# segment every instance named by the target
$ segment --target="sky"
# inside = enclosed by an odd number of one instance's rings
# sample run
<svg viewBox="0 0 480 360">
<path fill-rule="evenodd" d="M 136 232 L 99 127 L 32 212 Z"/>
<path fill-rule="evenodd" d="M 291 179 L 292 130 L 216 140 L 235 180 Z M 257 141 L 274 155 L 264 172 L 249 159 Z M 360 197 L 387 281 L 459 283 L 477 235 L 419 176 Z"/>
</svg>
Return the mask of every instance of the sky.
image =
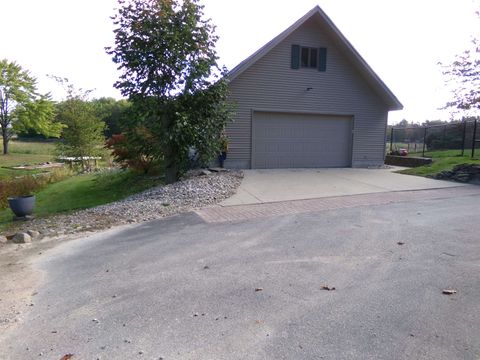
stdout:
<svg viewBox="0 0 480 360">
<path fill-rule="evenodd" d="M 283 0 L 201 0 L 206 14 L 216 26 L 216 33 L 220 38 L 216 46 L 221 64 L 231 69 L 288 27 L 316 5 L 322 8 L 361 55 L 404 105 L 404 110 L 389 113 L 389 123 L 396 123 L 403 119 L 413 122 L 438 119 L 447 120 L 452 115 L 447 111 L 438 111 L 450 98 L 449 90 L 446 86 L 438 62 L 450 63 L 454 56 L 469 47 L 472 36 L 480 37 L 480 21 L 474 11 L 480 8 L 480 0 Z M 118 0 L 0 0 L 2 14 L 0 24 L 0 57 L 16 61 L 38 79 L 38 87 L 41 92 L 50 92 L 55 100 L 61 100 L 64 96 L 63 90 L 46 74 L 65 77 L 78 87 L 85 89 L 95 89 L 93 97 L 111 96 L 120 99 L 120 93 L 112 86 L 120 74 L 103 48 L 113 44 L 113 26 L 111 18 Z"/>
</svg>

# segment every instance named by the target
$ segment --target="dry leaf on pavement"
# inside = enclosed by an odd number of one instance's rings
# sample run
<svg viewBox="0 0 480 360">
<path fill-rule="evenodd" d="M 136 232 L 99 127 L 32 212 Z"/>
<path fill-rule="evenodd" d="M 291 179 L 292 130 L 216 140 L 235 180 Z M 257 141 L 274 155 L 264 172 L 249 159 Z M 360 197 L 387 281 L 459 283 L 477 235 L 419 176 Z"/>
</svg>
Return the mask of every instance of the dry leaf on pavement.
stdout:
<svg viewBox="0 0 480 360">
<path fill-rule="evenodd" d="M 457 293 L 457 291 L 453 289 L 445 289 L 441 292 L 444 294 L 448 295 L 452 295 Z"/>
<path fill-rule="evenodd" d="M 335 287 L 331 287 L 327 285 L 322 285 L 321 288 L 322 290 L 331 291 L 336 290 Z"/>
</svg>

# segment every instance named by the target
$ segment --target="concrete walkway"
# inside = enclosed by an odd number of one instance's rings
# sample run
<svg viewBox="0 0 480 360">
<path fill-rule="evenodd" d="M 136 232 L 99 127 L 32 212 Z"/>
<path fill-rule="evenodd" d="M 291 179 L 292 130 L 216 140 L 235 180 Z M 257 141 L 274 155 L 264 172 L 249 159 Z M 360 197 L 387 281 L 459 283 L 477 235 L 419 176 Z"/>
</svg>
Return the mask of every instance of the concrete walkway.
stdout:
<svg viewBox="0 0 480 360">
<path fill-rule="evenodd" d="M 463 186 L 462 184 L 453 182 L 436 180 L 415 176 L 398 174 L 393 172 L 401 168 L 383 169 L 362 169 L 342 168 L 340 169 L 286 169 L 264 170 L 245 170 L 245 176 L 236 194 L 223 202 L 219 205 L 226 206 L 267 203 L 273 202 L 353 195 L 398 191 L 435 189 L 442 188 Z"/>
</svg>

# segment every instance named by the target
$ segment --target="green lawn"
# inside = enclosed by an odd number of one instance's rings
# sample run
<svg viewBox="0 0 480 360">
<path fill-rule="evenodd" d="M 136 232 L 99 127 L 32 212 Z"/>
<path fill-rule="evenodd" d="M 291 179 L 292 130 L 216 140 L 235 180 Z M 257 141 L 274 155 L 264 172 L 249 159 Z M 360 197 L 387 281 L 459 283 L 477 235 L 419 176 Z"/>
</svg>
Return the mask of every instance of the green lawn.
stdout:
<svg viewBox="0 0 480 360">
<path fill-rule="evenodd" d="M 127 171 L 116 170 L 107 172 L 74 176 L 62 181 L 55 183 L 36 193 L 36 201 L 35 216 L 40 217 L 53 214 L 92 207 L 122 199 L 130 195 L 163 183 L 158 177 L 151 177 L 143 176 Z M 13 213 L 8 209 L 0 210 L 0 229 L 8 227 L 12 222 Z"/>
<path fill-rule="evenodd" d="M 36 193 L 36 203 L 35 216 L 41 217 L 59 213 L 88 208 L 118 200 L 156 185 L 162 182 L 159 177 L 150 177 L 139 175 L 129 171 L 116 170 L 100 172 L 92 174 L 77 175 L 49 185 Z M 0 180 L 23 175 L 38 173 L 40 170 L 15 170 L 10 168 L 22 164 L 36 164 L 55 160 L 55 144 L 50 142 L 31 142 L 12 140 L 10 144 L 10 153 L 6 155 L 0 155 Z M 4 229 L 12 223 L 13 213 L 8 209 L 0 209 L 0 229 Z M 105 161 L 103 160 L 99 163 L 100 167 L 104 166 Z"/>
<path fill-rule="evenodd" d="M 9 149 L 11 153 L 18 154 L 44 155 L 48 155 L 53 156 L 55 149 L 55 143 L 51 142 L 33 141 L 10 140 L 9 145 Z"/>
<path fill-rule="evenodd" d="M 39 171 L 25 170 L 20 170 L 10 169 L 12 167 L 24 164 L 37 164 L 55 160 L 54 159 L 54 152 L 55 144 L 48 142 L 32 142 L 11 140 L 9 143 L 9 154 L 7 155 L 0 154 L 0 179 L 15 176 L 21 176 L 21 175 L 37 173 Z M 3 142 L 0 140 L 0 146 L 3 150 Z"/>
<path fill-rule="evenodd" d="M 430 165 L 407 169 L 398 171 L 399 173 L 413 175 L 424 176 L 433 175 L 442 171 L 447 170 L 451 170 L 455 165 L 462 164 L 480 164 L 480 148 L 476 158 L 472 159 L 470 151 L 465 151 L 465 155 L 461 157 L 459 150 L 454 150 L 434 151 L 426 153 L 426 157 L 431 157 L 434 162 Z"/>
</svg>

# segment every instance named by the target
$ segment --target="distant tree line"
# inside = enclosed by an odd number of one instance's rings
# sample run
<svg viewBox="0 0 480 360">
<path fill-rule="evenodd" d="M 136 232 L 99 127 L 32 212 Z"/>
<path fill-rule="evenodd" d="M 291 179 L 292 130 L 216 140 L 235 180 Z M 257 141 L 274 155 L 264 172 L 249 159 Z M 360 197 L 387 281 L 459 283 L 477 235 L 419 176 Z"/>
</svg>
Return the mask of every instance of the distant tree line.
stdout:
<svg viewBox="0 0 480 360">
<path fill-rule="evenodd" d="M 65 155 L 83 158 L 94 155 L 105 143 L 121 166 L 138 169 L 147 173 L 156 167 L 161 167 L 167 183 L 176 182 L 192 162 L 200 166 L 209 164 L 228 148 L 228 139 L 225 133 L 226 124 L 232 119 L 234 106 L 229 100 L 227 70 L 219 65 L 215 46 L 218 39 L 212 21 L 204 16 L 203 7 L 198 0 L 118 0 L 119 5 L 113 18 L 115 43 L 105 49 L 122 74 L 114 85 L 128 101 L 105 98 L 89 100 L 90 92 L 74 88 L 67 79 L 55 78 L 67 91 L 67 99 L 54 104 L 49 98 L 35 96 L 34 82 L 24 91 L 30 91 L 31 102 L 42 100 L 47 110 L 42 118 L 32 114 L 21 129 L 12 129 L 11 124 L 20 123 L 20 117 L 10 113 L 0 118 L 9 120 L 0 124 L 4 133 L 4 147 L 14 132 L 25 134 L 60 138 L 58 148 Z M 16 99 L 16 108 L 28 110 L 27 101 L 25 97 Z M 37 126 L 40 118 L 45 120 L 45 126 Z M 48 127 L 57 131 L 46 131 Z"/>
<path fill-rule="evenodd" d="M 111 97 L 99 97 L 101 98 L 85 99 L 83 100 L 91 109 L 97 119 L 104 122 L 105 124 L 103 131 L 105 138 L 111 138 L 112 135 L 121 133 L 120 124 L 125 121 L 128 116 L 128 111 L 131 105 L 129 101 L 125 99 L 118 100 Z M 45 135 L 31 127 L 24 127 L 16 132 L 17 136 L 22 138 L 41 139 L 54 139 L 59 137 Z M 60 110 L 65 107 L 65 103 L 69 101 L 67 100 L 57 102 L 51 101 L 54 114 L 53 118 L 55 123 L 62 123 L 63 121 L 62 115 Z"/>
</svg>

